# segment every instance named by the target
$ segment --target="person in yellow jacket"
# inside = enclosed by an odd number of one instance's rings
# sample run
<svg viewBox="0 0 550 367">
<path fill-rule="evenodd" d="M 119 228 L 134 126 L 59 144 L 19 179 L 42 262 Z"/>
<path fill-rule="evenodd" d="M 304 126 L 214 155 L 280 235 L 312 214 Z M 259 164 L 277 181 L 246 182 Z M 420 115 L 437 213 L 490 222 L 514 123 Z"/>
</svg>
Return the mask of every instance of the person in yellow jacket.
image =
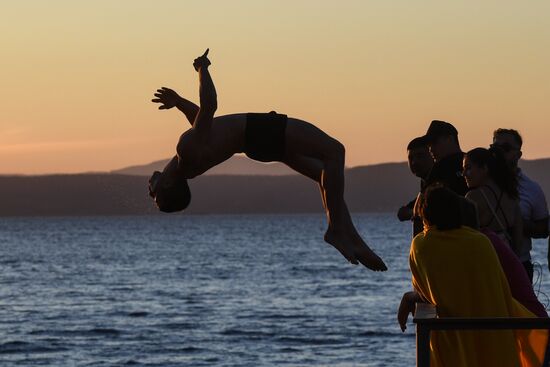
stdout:
<svg viewBox="0 0 550 367">
<path fill-rule="evenodd" d="M 462 317 L 466 318 L 487 317 L 537 317 L 512 297 L 508 283 L 492 244 L 486 236 L 475 230 L 461 225 L 459 197 L 448 189 L 441 187 L 430 187 L 426 192 L 421 210 L 425 226 L 425 230 L 413 239 L 410 254 L 410 265 L 415 292 L 405 293 L 398 314 L 399 323 L 404 331 L 408 315 L 412 311 L 414 302 L 422 300 L 436 306 L 438 317 Z M 471 331 L 444 331 L 432 332 L 431 343 L 431 366 L 459 367 L 514 366 L 542 366 L 548 341 L 548 332 L 544 330 L 498 331 L 475 330 Z"/>
</svg>

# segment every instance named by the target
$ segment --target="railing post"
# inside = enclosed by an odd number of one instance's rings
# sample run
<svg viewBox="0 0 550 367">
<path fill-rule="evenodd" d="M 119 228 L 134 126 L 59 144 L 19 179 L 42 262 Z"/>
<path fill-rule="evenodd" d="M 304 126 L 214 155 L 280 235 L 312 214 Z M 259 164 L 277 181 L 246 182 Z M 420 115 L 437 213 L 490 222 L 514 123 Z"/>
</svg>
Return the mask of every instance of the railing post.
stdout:
<svg viewBox="0 0 550 367">
<path fill-rule="evenodd" d="M 416 303 L 415 310 L 416 335 L 417 353 L 417 367 L 430 367 L 430 338 L 431 328 L 428 324 L 421 322 L 423 320 L 436 318 L 436 311 L 435 306 L 424 303 Z"/>
<path fill-rule="evenodd" d="M 419 322 L 416 326 L 416 333 L 417 355 L 417 367 L 430 367 L 430 333 L 431 331 L 429 327 Z"/>
</svg>

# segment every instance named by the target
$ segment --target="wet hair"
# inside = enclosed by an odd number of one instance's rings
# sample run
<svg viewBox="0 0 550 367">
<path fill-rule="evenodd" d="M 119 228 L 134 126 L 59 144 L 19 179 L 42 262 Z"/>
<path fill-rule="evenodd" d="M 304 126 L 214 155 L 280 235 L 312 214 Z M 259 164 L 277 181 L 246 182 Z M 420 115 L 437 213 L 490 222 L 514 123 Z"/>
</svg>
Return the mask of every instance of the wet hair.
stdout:
<svg viewBox="0 0 550 367">
<path fill-rule="evenodd" d="M 489 177 L 490 177 L 501 190 L 505 192 L 512 198 L 516 199 L 519 197 L 517 176 L 507 163 L 501 150 L 497 148 L 492 148 L 488 149 L 482 148 L 476 148 L 466 153 L 466 155 L 472 163 L 479 167 L 487 167 Z"/>
<path fill-rule="evenodd" d="M 160 187 L 155 193 L 155 201 L 160 211 L 169 213 L 181 211 L 187 208 L 191 200 L 191 193 L 186 180 L 179 180 L 175 185 L 168 187 Z"/>
<path fill-rule="evenodd" d="M 436 226 L 438 230 L 450 230 L 460 228 L 462 224 L 460 197 L 454 192 L 440 184 L 436 183 L 431 185 L 426 189 L 420 210 L 423 218 L 428 224 Z"/>
<path fill-rule="evenodd" d="M 512 136 L 518 145 L 520 149 L 521 149 L 523 142 L 522 138 L 518 131 L 514 129 L 509 129 L 499 128 L 493 132 L 493 138 L 500 134 L 507 134 Z"/>
<path fill-rule="evenodd" d="M 427 139 L 426 141 L 425 137 L 418 137 L 410 141 L 407 147 L 407 150 L 410 150 L 422 148 L 428 148 Z"/>
</svg>

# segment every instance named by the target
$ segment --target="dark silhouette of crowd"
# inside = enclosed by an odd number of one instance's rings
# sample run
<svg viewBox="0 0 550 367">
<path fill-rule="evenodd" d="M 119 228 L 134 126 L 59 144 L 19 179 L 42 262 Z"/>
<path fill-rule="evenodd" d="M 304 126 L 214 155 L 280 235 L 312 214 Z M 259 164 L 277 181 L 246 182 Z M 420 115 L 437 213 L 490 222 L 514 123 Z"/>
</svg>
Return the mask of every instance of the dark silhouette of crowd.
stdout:
<svg viewBox="0 0 550 367">
<path fill-rule="evenodd" d="M 407 147 L 409 167 L 412 173 L 420 179 L 420 189 L 416 198 L 398 210 L 398 218 L 402 221 L 412 221 L 413 233 L 409 259 L 412 276 L 413 290 L 404 294 L 398 312 L 398 322 L 404 332 L 409 314 L 414 312 L 416 302 L 430 303 L 435 306 L 438 317 L 549 317 L 544 307 L 538 300 L 532 285 L 534 269 L 531 257 L 532 238 L 548 238 L 548 208 L 542 188 L 518 167 L 522 152 L 523 139 L 517 130 L 500 128 L 494 131 L 492 143 L 464 153 L 460 146 L 457 129 L 449 122 L 433 120 L 425 135 L 412 140 Z M 514 331 L 440 331 L 431 337 L 431 366 L 542 366 L 548 342 L 548 331 L 528 330 L 524 332 Z"/>
</svg>

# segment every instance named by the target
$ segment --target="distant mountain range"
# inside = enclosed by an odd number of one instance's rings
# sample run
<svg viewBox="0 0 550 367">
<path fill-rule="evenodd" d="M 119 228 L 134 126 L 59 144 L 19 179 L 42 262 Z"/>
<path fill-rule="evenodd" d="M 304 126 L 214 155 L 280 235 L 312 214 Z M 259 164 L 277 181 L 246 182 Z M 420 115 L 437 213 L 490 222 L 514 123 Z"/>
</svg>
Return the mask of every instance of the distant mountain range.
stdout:
<svg viewBox="0 0 550 367">
<path fill-rule="evenodd" d="M 0 176 L 0 216 L 61 216 L 84 215 L 134 215 L 159 213 L 147 193 L 147 180 L 151 172 L 162 167 L 166 161 L 159 161 L 147 165 L 131 167 L 103 174 L 48 175 L 40 176 Z M 220 173 L 202 176 L 189 181 L 193 195 L 192 204 L 184 214 L 275 213 L 322 212 L 319 190 L 315 182 L 299 175 L 282 173 L 290 171 L 280 164 L 268 165 L 243 163 L 247 158 L 237 157 L 234 161 L 219 169 Z M 346 199 L 351 212 L 392 212 L 415 196 L 419 187 L 419 181 L 410 174 L 405 162 L 356 167 L 346 170 Z M 523 161 L 522 166 L 527 175 L 539 183 L 550 198 L 550 159 Z M 257 173 L 269 168 L 278 174 L 269 176 Z M 234 167 L 244 167 L 242 173 L 233 170 Z"/>
<path fill-rule="evenodd" d="M 242 155 L 236 155 L 231 158 L 206 172 L 206 175 L 258 175 L 275 176 L 295 174 L 293 170 L 281 163 L 269 163 L 267 164 L 252 160 Z M 112 171 L 110 173 L 127 175 L 150 176 L 156 170 L 162 171 L 169 159 L 152 162 L 148 164 L 132 166 Z"/>
</svg>

